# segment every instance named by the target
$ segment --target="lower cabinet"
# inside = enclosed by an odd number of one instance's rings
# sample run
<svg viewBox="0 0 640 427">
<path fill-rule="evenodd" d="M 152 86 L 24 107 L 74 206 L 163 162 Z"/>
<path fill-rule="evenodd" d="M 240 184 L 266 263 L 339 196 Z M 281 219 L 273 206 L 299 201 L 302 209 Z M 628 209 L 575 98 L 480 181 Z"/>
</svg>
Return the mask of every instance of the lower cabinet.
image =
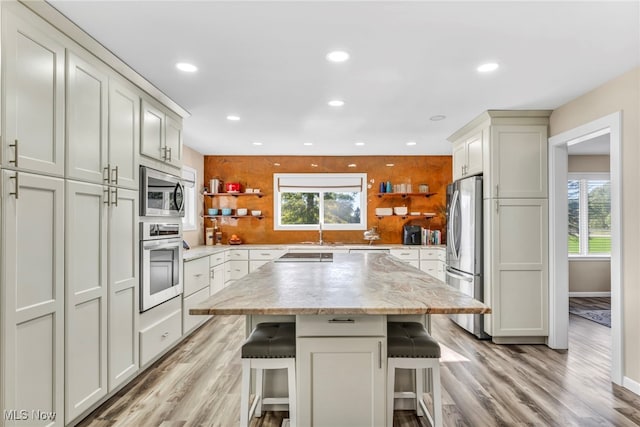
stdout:
<svg viewBox="0 0 640 427">
<path fill-rule="evenodd" d="M 42 425 L 64 425 L 64 321 L 64 180 L 20 172 L 3 170 L 0 175 L 2 220 L 2 268 L 0 272 L 2 285 L 0 310 L 2 318 L 0 357 L 1 369 L 0 394 L 3 425 L 11 426 L 34 425 L 34 420 L 26 421 L 20 419 L 20 409 L 37 409 L 45 416 L 56 415 Z"/>
<path fill-rule="evenodd" d="M 146 366 L 164 352 L 173 346 L 182 337 L 182 300 L 179 296 L 168 301 L 145 312 L 140 315 L 140 367 Z"/>
<path fill-rule="evenodd" d="M 385 424 L 386 343 L 386 339 L 382 337 L 311 337 L 297 338 L 298 408 L 298 425 L 322 427 L 347 426 L 380 426 Z"/>
<path fill-rule="evenodd" d="M 183 326 L 183 335 L 187 334 L 210 318 L 212 316 L 194 315 L 189 314 L 189 310 L 205 300 L 210 296 L 209 288 L 208 286 L 184 298 L 183 303 L 183 318 L 182 322 Z"/>
<path fill-rule="evenodd" d="M 419 247 L 415 249 L 391 249 L 389 253 L 393 256 L 406 263 L 416 268 L 420 268 Z"/>
<path fill-rule="evenodd" d="M 210 257 L 207 256 L 184 262 L 184 278 L 183 283 L 184 287 L 182 313 L 183 313 L 182 326 L 182 333 L 186 334 L 194 329 L 210 318 L 210 316 L 193 315 L 189 314 L 189 309 L 195 306 L 209 297 L 210 293 Z"/>
<path fill-rule="evenodd" d="M 442 281 L 446 281 L 446 251 L 442 248 L 430 248 L 428 249 L 420 249 L 420 269 Z"/>
<path fill-rule="evenodd" d="M 212 295 L 223 289 L 225 285 L 225 264 L 220 264 L 214 266 L 210 268 L 209 287 L 210 295 Z"/>
</svg>

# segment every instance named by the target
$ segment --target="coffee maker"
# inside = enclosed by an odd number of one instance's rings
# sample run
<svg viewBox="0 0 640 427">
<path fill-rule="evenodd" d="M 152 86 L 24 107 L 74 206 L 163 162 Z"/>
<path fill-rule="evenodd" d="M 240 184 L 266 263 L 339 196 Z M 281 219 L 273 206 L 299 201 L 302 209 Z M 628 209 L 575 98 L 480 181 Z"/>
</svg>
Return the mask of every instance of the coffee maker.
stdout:
<svg viewBox="0 0 640 427">
<path fill-rule="evenodd" d="M 410 225 L 405 225 L 403 228 L 403 245 L 422 245 L 422 227 L 418 226 Z"/>
</svg>

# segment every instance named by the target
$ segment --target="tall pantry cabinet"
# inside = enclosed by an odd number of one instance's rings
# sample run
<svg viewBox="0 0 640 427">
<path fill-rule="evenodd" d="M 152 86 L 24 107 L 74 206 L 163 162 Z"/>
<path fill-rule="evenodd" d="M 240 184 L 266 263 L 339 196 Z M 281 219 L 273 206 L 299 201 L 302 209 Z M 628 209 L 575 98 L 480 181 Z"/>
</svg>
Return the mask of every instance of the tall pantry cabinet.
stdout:
<svg viewBox="0 0 640 427">
<path fill-rule="evenodd" d="M 72 425 L 139 373 L 139 220 L 138 191 L 141 99 L 161 93 L 141 91 L 141 77 L 130 73 L 125 78 L 108 66 L 117 60 L 88 51 L 18 1 L 2 1 L 1 6 L 1 66 L 0 231 L 0 415 L 5 425 Z M 63 30 L 69 22 L 44 2 L 34 2 L 34 7 Z M 180 158 L 181 133 L 169 132 L 174 161 Z M 177 114 L 172 128 L 181 129 L 181 119 Z"/>
<path fill-rule="evenodd" d="M 480 134 L 482 143 L 482 168 L 474 173 L 483 173 L 484 268 L 485 302 L 492 307 L 492 313 L 485 318 L 485 330 L 498 343 L 543 343 L 548 335 L 548 230 L 547 147 L 549 111 L 507 111 L 489 110 L 449 137 L 456 151 L 477 141 Z M 459 179 L 463 172 L 470 169 L 459 166 L 459 173 L 454 172 L 454 179 Z"/>
</svg>

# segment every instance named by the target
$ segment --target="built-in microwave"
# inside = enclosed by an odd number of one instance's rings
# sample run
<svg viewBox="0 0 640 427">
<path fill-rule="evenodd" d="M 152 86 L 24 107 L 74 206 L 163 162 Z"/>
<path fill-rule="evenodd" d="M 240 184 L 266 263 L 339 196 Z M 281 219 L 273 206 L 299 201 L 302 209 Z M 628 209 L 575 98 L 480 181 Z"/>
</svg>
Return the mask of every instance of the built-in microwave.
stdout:
<svg viewBox="0 0 640 427">
<path fill-rule="evenodd" d="M 183 293 L 182 272 L 182 250 L 181 223 L 177 222 L 170 223 L 140 222 L 140 229 L 140 286 L 140 312 L 145 311 Z"/>
<path fill-rule="evenodd" d="M 166 173 L 144 166 L 140 166 L 140 215 L 144 217 L 152 216 L 173 217 L 180 217 L 184 216 L 184 187 L 180 177 Z"/>
</svg>

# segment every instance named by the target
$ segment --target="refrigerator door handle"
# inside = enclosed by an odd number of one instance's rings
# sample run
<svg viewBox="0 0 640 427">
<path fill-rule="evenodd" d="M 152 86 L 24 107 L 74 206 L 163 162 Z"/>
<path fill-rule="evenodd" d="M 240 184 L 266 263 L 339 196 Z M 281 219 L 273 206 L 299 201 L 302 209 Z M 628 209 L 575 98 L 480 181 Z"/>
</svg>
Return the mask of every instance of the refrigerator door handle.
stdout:
<svg viewBox="0 0 640 427">
<path fill-rule="evenodd" d="M 473 276 L 469 276 L 463 275 L 459 273 L 454 272 L 453 270 L 448 267 L 446 269 L 446 275 L 450 276 L 454 278 L 468 282 L 473 282 Z"/>
<path fill-rule="evenodd" d="M 457 259 L 459 258 L 459 252 L 457 249 L 458 242 L 456 242 L 455 237 L 455 227 L 456 217 L 455 213 L 459 202 L 459 191 L 455 189 L 452 199 L 448 224 L 448 237 L 451 241 L 451 249 L 453 253 L 454 258 Z"/>
</svg>

